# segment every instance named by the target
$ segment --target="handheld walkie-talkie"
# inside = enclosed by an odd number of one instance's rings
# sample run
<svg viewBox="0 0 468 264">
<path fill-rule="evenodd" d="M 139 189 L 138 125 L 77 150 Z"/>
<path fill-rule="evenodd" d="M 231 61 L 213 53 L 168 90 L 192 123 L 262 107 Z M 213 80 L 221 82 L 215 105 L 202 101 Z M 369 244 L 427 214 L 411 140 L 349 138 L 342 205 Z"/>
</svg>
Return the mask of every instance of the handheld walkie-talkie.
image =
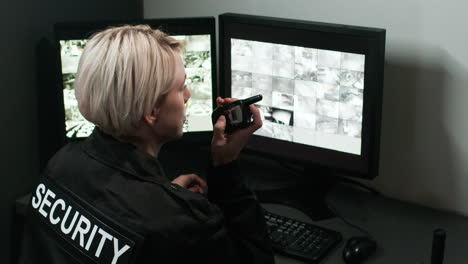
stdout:
<svg viewBox="0 0 468 264">
<path fill-rule="evenodd" d="M 249 108 L 249 105 L 257 102 L 263 99 L 261 94 L 260 94 L 242 100 L 238 100 L 233 102 L 229 104 L 215 109 L 212 114 L 212 119 L 213 125 L 217 122 L 218 118 L 222 115 L 224 115 L 226 119 L 226 125 L 225 132 L 229 133 L 235 130 L 249 126 L 252 121 L 252 113 Z"/>
</svg>

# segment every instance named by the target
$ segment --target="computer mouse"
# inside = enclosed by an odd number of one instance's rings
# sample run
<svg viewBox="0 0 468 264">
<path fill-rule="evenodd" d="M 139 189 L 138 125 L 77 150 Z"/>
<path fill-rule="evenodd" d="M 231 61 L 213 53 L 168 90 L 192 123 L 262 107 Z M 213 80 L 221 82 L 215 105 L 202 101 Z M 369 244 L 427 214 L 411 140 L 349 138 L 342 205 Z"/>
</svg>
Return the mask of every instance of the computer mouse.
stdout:
<svg viewBox="0 0 468 264">
<path fill-rule="evenodd" d="M 377 246 L 377 242 L 367 237 L 351 237 L 346 243 L 343 250 L 343 259 L 345 263 L 351 264 L 355 264 L 362 263 L 370 256 L 376 251 Z"/>
</svg>

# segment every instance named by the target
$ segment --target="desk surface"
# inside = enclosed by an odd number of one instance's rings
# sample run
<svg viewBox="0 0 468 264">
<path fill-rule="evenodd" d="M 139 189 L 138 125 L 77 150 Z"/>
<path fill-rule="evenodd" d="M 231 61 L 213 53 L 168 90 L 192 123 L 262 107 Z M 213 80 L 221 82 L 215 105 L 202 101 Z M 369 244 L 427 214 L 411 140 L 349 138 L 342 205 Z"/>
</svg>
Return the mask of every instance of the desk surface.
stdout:
<svg viewBox="0 0 468 264">
<path fill-rule="evenodd" d="M 391 264 L 400 263 L 423 264 L 430 264 L 433 230 L 440 228 L 446 230 L 446 239 L 444 264 L 468 263 L 468 218 L 419 206 L 405 202 L 395 200 L 343 186 L 338 186 L 328 195 L 327 200 L 346 220 L 368 231 L 377 241 L 378 245 L 376 253 L 365 263 Z M 339 245 L 322 263 L 339 264 L 344 263 L 341 257 L 345 241 L 352 236 L 364 235 L 360 231 L 344 223 L 340 218 L 336 218 L 315 222 L 296 209 L 275 204 L 263 204 L 264 208 L 272 212 L 339 231 L 343 234 L 344 239 Z M 297 260 L 282 256 L 276 256 L 277 264 L 294 263 L 305 263 Z"/>
<path fill-rule="evenodd" d="M 413 264 L 430 264 L 430 260 L 432 244 L 432 231 L 438 228 L 444 229 L 447 235 L 446 242 L 444 264 L 459 264 L 468 262 L 468 218 L 391 199 L 343 186 L 339 186 L 334 188 L 327 198 L 328 203 L 334 207 L 346 220 L 368 231 L 377 240 L 378 246 L 376 253 L 365 263 L 386 264 L 406 263 Z M 315 222 L 301 212 L 293 208 L 275 204 L 261 204 L 264 208 L 272 212 L 335 230 L 341 232 L 344 239 L 321 263 L 326 264 L 344 264 L 341 256 L 344 244 L 347 239 L 353 236 L 363 235 L 363 233 L 347 224 L 339 218 L 333 218 L 322 221 Z M 304 262 L 276 254 L 276 264 L 299 264 Z M 17 200 L 17 214 L 23 214 L 29 195 Z"/>
<path fill-rule="evenodd" d="M 365 263 L 386 264 L 430 264 L 433 230 L 440 228 L 446 230 L 445 259 L 444 264 L 453 264 L 468 263 L 468 218 L 459 216 L 372 194 L 342 185 L 338 185 L 329 193 L 327 200 L 346 220 L 367 230 L 377 241 L 378 245 L 377 252 Z M 284 182 L 290 180 L 290 169 L 278 164 L 274 161 L 267 161 L 256 156 L 254 158 L 247 155 L 241 158 L 242 171 L 248 173 L 249 184 L 253 189 L 265 187 L 267 182 L 268 187 L 282 186 Z M 314 222 L 304 214 L 296 209 L 275 204 L 262 204 L 266 209 L 276 213 L 335 230 L 342 233 L 344 240 L 322 263 L 327 264 L 344 264 L 341 256 L 345 241 L 352 236 L 363 235 L 360 231 L 348 225 L 338 218 L 334 218 L 323 221 Z M 168 148 L 160 158 L 163 164 L 167 165 L 166 170 L 169 175 L 175 175 L 196 172 L 201 174 L 200 164 L 205 164 L 209 156 L 209 150 L 205 151 L 205 155 L 201 155 L 198 150 L 192 152 L 183 145 L 178 152 Z M 287 257 L 276 256 L 277 264 L 296 263 L 304 263 Z M 27 203 L 26 197 L 17 201 L 17 214 L 23 214 Z M 190 169 L 185 171 L 179 170 L 182 166 Z"/>
</svg>

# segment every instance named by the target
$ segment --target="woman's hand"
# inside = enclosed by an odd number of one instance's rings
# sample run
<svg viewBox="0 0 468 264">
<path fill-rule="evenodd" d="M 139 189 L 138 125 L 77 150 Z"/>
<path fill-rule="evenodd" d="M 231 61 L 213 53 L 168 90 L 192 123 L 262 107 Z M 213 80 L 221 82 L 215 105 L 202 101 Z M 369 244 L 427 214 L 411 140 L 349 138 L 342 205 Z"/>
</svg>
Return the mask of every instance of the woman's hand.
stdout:
<svg viewBox="0 0 468 264">
<path fill-rule="evenodd" d="M 186 175 L 181 175 L 176 178 L 171 183 L 176 184 L 193 192 L 196 192 L 201 194 L 205 193 L 203 189 L 207 186 L 206 182 L 197 175 L 195 174 L 184 174 Z"/>
<path fill-rule="evenodd" d="M 213 166 L 217 166 L 226 164 L 237 159 L 240 152 L 243 149 L 251 135 L 262 126 L 262 122 L 259 110 L 252 104 L 249 106 L 253 116 L 253 123 L 249 126 L 245 128 L 237 130 L 229 134 L 225 134 L 226 122 L 224 115 L 220 116 L 214 126 L 213 136 L 211 146 Z M 223 99 L 219 97 L 216 99 L 218 108 L 238 100 L 233 98 L 227 98 Z"/>
</svg>

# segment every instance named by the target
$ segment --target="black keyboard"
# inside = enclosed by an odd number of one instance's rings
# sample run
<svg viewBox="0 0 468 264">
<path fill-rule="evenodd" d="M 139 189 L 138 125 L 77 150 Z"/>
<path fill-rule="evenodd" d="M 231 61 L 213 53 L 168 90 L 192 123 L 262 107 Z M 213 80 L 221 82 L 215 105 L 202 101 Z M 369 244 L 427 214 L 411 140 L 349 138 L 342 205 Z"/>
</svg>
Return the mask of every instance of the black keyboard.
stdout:
<svg viewBox="0 0 468 264">
<path fill-rule="evenodd" d="M 338 232 L 314 225 L 306 223 L 282 216 L 266 211 L 264 212 L 270 238 L 275 252 L 306 261 L 310 263 L 319 263 L 342 239 L 342 235 Z"/>
</svg>

